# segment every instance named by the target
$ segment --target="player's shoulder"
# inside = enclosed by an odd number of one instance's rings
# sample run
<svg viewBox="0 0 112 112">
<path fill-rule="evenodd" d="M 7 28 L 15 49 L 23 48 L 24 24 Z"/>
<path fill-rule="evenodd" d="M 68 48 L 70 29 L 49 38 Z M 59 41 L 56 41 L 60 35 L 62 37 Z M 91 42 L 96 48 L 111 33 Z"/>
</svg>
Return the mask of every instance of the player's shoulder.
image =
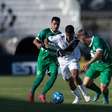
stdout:
<svg viewBox="0 0 112 112">
<path fill-rule="evenodd" d="M 50 30 L 50 28 L 46 28 L 42 30 L 40 31 L 42 32 L 49 32 Z"/>
<path fill-rule="evenodd" d="M 65 34 L 61 33 L 56 35 L 55 36 L 59 38 L 63 38 L 65 36 L 63 35 Z"/>
<path fill-rule="evenodd" d="M 96 39 L 100 39 L 102 38 L 98 35 L 93 35 L 92 38 Z"/>
<path fill-rule="evenodd" d="M 39 39 L 45 37 L 46 33 L 48 32 L 49 28 L 46 28 L 42 30 L 38 33 L 37 32 L 36 39 Z"/>
<path fill-rule="evenodd" d="M 96 42 L 94 43 L 101 41 L 102 39 L 100 36 L 94 35 L 91 37 L 93 38 L 93 42 Z"/>
</svg>

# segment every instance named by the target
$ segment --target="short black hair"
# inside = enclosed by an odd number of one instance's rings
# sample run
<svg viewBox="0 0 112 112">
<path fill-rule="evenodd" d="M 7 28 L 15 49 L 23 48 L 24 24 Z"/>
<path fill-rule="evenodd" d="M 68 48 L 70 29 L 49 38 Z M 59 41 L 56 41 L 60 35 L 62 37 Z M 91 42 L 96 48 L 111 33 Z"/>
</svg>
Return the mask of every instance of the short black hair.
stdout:
<svg viewBox="0 0 112 112">
<path fill-rule="evenodd" d="M 56 16 L 55 16 L 53 17 L 52 17 L 51 21 L 56 21 L 60 22 L 60 18 Z"/>
<path fill-rule="evenodd" d="M 87 37 L 91 37 L 92 34 L 86 30 L 85 29 L 81 29 L 77 32 L 80 33 L 82 34 L 80 35 L 85 35 Z"/>
<path fill-rule="evenodd" d="M 74 33 L 74 29 L 73 25 L 67 25 L 65 28 L 65 32 L 68 33 Z"/>
</svg>

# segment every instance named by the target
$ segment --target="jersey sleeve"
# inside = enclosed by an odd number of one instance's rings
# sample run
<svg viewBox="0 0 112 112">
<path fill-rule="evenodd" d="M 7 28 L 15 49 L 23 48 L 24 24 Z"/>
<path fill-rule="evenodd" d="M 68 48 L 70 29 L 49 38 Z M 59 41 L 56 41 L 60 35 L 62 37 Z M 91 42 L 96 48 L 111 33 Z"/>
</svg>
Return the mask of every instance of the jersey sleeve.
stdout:
<svg viewBox="0 0 112 112">
<path fill-rule="evenodd" d="M 45 31 L 44 30 L 42 31 L 41 32 L 37 34 L 36 39 L 42 41 L 45 39 L 46 35 Z"/>
<path fill-rule="evenodd" d="M 101 38 L 96 38 L 94 44 L 94 45 L 96 49 L 96 53 L 98 51 L 103 52 L 103 44 L 101 40 L 99 39 Z"/>
<path fill-rule="evenodd" d="M 57 35 L 53 36 L 49 36 L 48 38 L 48 41 L 56 43 L 58 43 L 60 36 L 61 35 Z"/>
</svg>

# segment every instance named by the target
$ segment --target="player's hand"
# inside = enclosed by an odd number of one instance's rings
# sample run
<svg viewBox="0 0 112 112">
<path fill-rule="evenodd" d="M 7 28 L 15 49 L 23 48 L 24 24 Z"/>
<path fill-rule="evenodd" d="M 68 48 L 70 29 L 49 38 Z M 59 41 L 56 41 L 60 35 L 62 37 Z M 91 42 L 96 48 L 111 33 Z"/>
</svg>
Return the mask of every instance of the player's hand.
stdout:
<svg viewBox="0 0 112 112">
<path fill-rule="evenodd" d="M 41 47 L 47 50 L 48 46 L 48 40 L 46 38 L 43 43 L 42 41 L 41 43 Z"/>
<path fill-rule="evenodd" d="M 48 40 L 47 37 L 44 41 L 44 47 L 47 48 L 48 48 L 49 42 L 48 44 Z"/>
<path fill-rule="evenodd" d="M 58 49 L 57 52 L 57 56 L 59 57 L 63 57 L 65 55 L 65 51 L 61 49 Z"/>
<path fill-rule="evenodd" d="M 89 67 L 89 63 L 85 63 L 87 64 L 83 65 L 83 71 L 86 71 Z"/>
</svg>

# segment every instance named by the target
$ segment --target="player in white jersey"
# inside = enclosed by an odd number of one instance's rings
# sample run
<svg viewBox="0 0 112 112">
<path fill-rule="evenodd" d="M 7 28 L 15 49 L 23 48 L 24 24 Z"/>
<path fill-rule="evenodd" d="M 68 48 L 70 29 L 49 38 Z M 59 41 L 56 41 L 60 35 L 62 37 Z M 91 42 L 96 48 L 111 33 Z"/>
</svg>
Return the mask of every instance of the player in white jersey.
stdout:
<svg viewBox="0 0 112 112">
<path fill-rule="evenodd" d="M 64 80 L 68 81 L 69 86 L 73 95 L 75 95 L 75 101 L 74 99 L 73 104 L 78 103 L 79 103 L 80 99 L 80 92 L 81 92 L 86 102 L 90 101 L 90 97 L 87 94 L 87 92 L 85 88 L 82 84 L 82 82 L 79 76 L 79 71 L 80 67 L 79 63 L 80 57 L 80 50 L 78 46 L 79 39 L 78 41 L 76 37 L 75 38 L 74 27 L 71 25 L 67 25 L 65 29 L 65 33 L 60 34 L 55 36 L 52 36 L 48 37 L 48 44 L 47 47 L 50 47 L 50 44 L 49 43 L 55 43 L 56 46 L 58 46 L 58 59 L 61 70 L 62 75 Z"/>
</svg>

